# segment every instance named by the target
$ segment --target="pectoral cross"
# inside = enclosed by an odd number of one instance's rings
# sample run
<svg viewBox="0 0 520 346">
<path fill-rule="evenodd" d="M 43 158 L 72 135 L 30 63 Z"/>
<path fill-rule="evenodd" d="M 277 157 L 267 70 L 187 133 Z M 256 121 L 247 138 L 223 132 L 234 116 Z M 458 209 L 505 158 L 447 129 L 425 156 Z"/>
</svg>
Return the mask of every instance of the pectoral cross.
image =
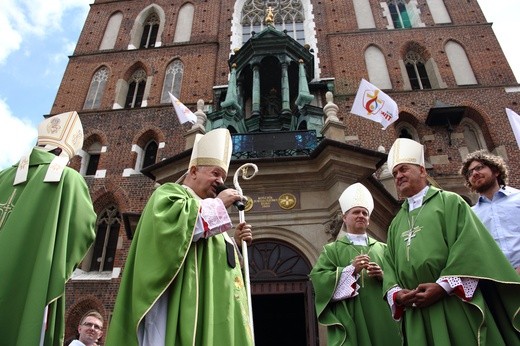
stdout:
<svg viewBox="0 0 520 346">
<path fill-rule="evenodd" d="M 361 280 L 361 287 L 364 287 L 364 269 L 361 269 L 360 273 L 359 273 Z M 362 255 L 365 253 L 362 251 L 357 251 L 355 247 L 353 247 L 354 249 L 358 254 L 358 255 Z M 354 259 L 352 259 L 351 262 L 352 264 L 354 261 Z M 353 246 L 352 242 L 351 245 Z M 367 254 L 368 256 L 368 253 Z"/>
<path fill-rule="evenodd" d="M 413 226 L 413 223 L 411 227 L 409 230 L 408 230 L 402 233 L 402 238 L 403 236 L 405 243 L 406 241 L 406 249 L 407 261 L 409 261 L 409 252 L 411 244 L 412 238 L 414 238 L 418 232 L 422 230 L 422 226 Z"/>
<path fill-rule="evenodd" d="M 364 269 L 362 269 L 360 274 L 361 278 L 361 287 L 364 287 Z M 360 255 L 363 255 L 363 251 L 362 252 L 361 250 Z"/>
<path fill-rule="evenodd" d="M 9 215 L 12 211 L 14 209 L 14 205 L 12 202 L 16 194 L 16 189 L 14 189 L 11 195 L 6 203 L 0 203 L 0 231 L 2 228 L 4 223 L 6 222 Z"/>
</svg>

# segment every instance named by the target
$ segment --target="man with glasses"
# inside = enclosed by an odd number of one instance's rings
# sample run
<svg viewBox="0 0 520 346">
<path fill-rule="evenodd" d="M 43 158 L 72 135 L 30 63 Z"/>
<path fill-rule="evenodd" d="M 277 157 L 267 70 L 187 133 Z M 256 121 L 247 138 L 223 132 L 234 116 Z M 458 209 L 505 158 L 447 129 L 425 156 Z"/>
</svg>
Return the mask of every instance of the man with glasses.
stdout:
<svg viewBox="0 0 520 346">
<path fill-rule="evenodd" d="M 460 174 L 464 176 L 468 188 L 472 191 L 479 193 L 479 198 L 477 202 L 472 208 L 477 215 L 487 228 L 511 264 L 520 275 L 520 190 L 507 186 L 508 180 L 508 167 L 500 156 L 493 155 L 483 150 L 479 150 L 468 155 L 460 170 Z"/>
<path fill-rule="evenodd" d="M 78 326 L 78 332 L 79 336 L 78 339 L 72 341 L 68 346 L 94 346 L 98 345 L 99 340 L 103 334 L 102 330 L 103 328 L 103 318 L 99 312 L 93 310 L 86 313 L 82 318 Z"/>
<path fill-rule="evenodd" d="M 392 173 L 398 194 L 405 199 L 399 211 L 389 226 L 384 265 L 383 290 L 395 320 L 400 320 L 405 345 L 520 345 L 520 278 L 511 266 L 482 223 L 462 198 L 457 194 L 428 185 L 428 174 L 425 167 L 424 148 L 420 143 L 404 138 L 398 138 L 391 147 L 388 156 L 388 168 Z"/>
</svg>

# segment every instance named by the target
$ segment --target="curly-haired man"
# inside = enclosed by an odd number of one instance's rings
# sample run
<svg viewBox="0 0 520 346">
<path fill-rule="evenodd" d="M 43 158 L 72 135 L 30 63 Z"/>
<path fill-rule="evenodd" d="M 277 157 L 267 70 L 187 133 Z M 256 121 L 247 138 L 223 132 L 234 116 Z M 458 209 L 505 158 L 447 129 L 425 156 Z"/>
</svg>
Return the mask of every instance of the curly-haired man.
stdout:
<svg viewBox="0 0 520 346">
<path fill-rule="evenodd" d="M 488 229 L 499 246 L 515 269 L 520 275 L 520 190 L 507 186 L 508 180 L 508 167 L 500 156 L 493 155 L 484 150 L 480 150 L 469 154 L 460 169 L 460 174 L 465 177 L 467 187 L 481 196 L 472 208 L 477 215 Z"/>
</svg>

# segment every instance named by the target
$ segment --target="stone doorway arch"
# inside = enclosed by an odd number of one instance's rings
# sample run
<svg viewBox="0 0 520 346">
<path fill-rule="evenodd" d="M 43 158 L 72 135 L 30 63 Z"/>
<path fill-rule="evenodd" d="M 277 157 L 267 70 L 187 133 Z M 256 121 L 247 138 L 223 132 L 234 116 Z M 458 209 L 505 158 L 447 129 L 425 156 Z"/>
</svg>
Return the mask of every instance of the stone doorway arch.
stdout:
<svg viewBox="0 0 520 346">
<path fill-rule="evenodd" d="M 308 276 L 312 267 L 309 261 L 302 252 L 290 243 L 276 239 L 264 239 L 256 240 L 248 250 L 255 336 L 256 346 L 297 345 L 318 345 L 317 321 L 315 311 L 312 286 Z"/>
</svg>

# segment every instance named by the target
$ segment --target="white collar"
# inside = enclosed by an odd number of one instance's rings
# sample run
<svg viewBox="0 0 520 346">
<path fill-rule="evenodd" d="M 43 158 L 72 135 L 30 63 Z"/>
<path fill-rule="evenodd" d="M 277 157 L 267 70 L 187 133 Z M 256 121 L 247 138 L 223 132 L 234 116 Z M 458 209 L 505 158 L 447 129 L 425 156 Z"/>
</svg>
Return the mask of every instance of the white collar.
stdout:
<svg viewBox="0 0 520 346">
<path fill-rule="evenodd" d="M 409 206 L 409 211 L 411 211 L 418 208 L 422 206 L 424 196 L 425 196 L 428 191 L 429 187 L 429 185 L 428 185 L 423 188 L 423 189 L 413 196 L 407 198 L 407 199 Z"/>
<path fill-rule="evenodd" d="M 355 245 L 361 245 L 366 246 L 368 243 L 368 237 L 366 233 L 362 234 L 358 234 L 346 233 L 347 238 Z"/>
</svg>

